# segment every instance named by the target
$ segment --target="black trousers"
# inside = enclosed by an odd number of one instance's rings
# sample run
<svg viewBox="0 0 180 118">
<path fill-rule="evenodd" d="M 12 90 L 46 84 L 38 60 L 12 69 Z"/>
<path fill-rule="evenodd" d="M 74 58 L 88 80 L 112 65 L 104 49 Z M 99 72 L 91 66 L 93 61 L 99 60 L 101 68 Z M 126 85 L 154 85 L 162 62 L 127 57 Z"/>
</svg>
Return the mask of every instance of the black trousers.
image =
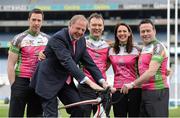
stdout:
<svg viewBox="0 0 180 118">
<path fill-rule="evenodd" d="M 43 115 L 45 117 L 58 117 L 58 106 L 57 97 L 61 100 L 61 102 L 65 105 L 73 103 L 78 102 L 80 101 L 80 97 L 79 93 L 75 87 L 74 83 L 69 85 L 65 83 L 64 87 L 58 92 L 57 96 L 55 96 L 54 97 L 50 99 L 46 99 L 42 98 L 42 102 L 43 112 L 44 110 Z M 84 110 L 82 106 L 80 105 L 78 106 L 77 106 L 66 109 L 67 111 L 70 115 L 70 117 L 83 117 L 84 115 Z"/>
<path fill-rule="evenodd" d="M 24 115 L 25 108 L 26 104 L 27 106 L 26 116 L 28 117 L 38 117 L 42 116 L 42 109 L 40 99 L 40 97 L 36 94 L 35 93 L 34 89 L 33 89 L 29 87 L 30 80 L 31 79 L 27 78 L 16 77 L 14 82 L 11 87 L 11 95 L 10 102 L 9 113 L 9 117 L 23 117 Z"/>
<path fill-rule="evenodd" d="M 169 89 L 167 88 L 163 89 L 157 90 L 142 90 L 142 99 L 140 112 L 140 116 L 143 117 L 168 117 L 169 111 L 168 112 L 169 108 L 168 110 L 169 102 Z"/>
<path fill-rule="evenodd" d="M 81 100 L 84 101 L 82 100 L 87 100 L 96 99 L 98 96 L 97 92 L 91 88 L 87 85 L 86 84 L 82 84 L 81 86 L 81 83 L 78 87 L 79 93 L 80 91 Z M 93 105 L 89 104 L 90 105 L 83 105 L 84 109 L 85 109 L 85 113 L 84 116 L 86 117 L 90 117 L 91 115 L 92 110 L 94 115 L 95 114 L 97 110 L 97 105 Z M 106 116 L 109 117 L 109 113 L 110 113 L 111 106 L 110 104 L 106 104 L 106 101 L 103 101 L 103 106 L 106 112 Z"/>
<path fill-rule="evenodd" d="M 119 93 L 121 92 L 119 91 L 115 92 L 112 96 L 112 102 L 114 102 L 113 107 L 114 117 L 138 117 L 139 115 L 140 110 L 141 96 L 141 89 L 137 88 L 138 89 L 134 89 L 130 90 L 128 94 Z"/>
</svg>

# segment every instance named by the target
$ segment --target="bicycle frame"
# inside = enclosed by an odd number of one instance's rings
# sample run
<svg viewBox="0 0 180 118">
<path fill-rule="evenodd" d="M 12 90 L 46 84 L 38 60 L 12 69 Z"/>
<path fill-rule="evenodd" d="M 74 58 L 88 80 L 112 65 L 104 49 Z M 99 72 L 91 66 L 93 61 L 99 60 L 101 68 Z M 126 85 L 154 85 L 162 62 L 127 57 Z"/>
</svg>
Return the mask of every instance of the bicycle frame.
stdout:
<svg viewBox="0 0 180 118">
<path fill-rule="evenodd" d="M 97 105 L 97 110 L 94 116 L 92 117 L 95 118 L 106 118 L 107 117 L 103 106 L 101 102 L 100 104 Z"/>
<path fill-rule="evenodd" d="M 74 103 L 60 107 L 59 109 L 69 108 L 72 107 L 80 105 L 94 104 L 97 104 L 101 102 L 101 97 L 100 99 L 98 98 L 91 100 L 87 100 Z"/>
<path fill-rule="evenodd" d="M 74 103 L 67 105 L 64 106 L 59 108 L 60 109 L 69 108 L 74 106 L 81 105 L 90 104 L 97 105 L 97 110 L 94 116 L 92 117 L 95 118 L 106 118 L 107 117 L 105 111 L 105 109 L 104 109 L 102 101 L 105 99 L 107 99 L 107 96 L 110 97 L 109 94 L 110 96 L 110 88 L 105 89 L 107 90 L 101 91 L 102 92 L 100 96 L 95 99 L 82 101 Z"/>
</svg>

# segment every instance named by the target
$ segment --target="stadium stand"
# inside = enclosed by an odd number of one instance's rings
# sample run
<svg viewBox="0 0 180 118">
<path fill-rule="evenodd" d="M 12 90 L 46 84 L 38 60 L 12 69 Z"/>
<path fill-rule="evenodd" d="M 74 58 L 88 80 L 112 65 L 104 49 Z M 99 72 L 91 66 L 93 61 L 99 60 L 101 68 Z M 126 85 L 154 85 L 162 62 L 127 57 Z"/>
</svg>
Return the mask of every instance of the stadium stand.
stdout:
<svg viewBox="0 0 180 118">
<path fill-rule="evenodd" d="M 158 34 L 160 40 L 165 40 L 167 36 L 166 37 L 167 14 L 166 10 L 167 4 L 167 0 L 87 0 L 76 0 L 76 2 L 73 0 L 1 0 L 0 11 L 0 15 L 3 17 L 0 17 L 0 33 L 1 31 L 0 38 L 1 47 L 6 48 L 8 42 L 14 34 L 21 32 L 27 28 L 28 24 L 26 18 L 30 9 L 35 8 L 42 8 L 45 12 L 45 20 L 43 26 L 43 31 L 49 34 L 51 34 L 55 32 L 68 24 L 68 20 L 75 14 L 83 14 L 88 17 L 92 12 L 97 12 L 102 14 L 105 19 L 105 26 L 106 24 L 105 31 L 105 36 L 109 39 L 113 39 L 112 35 L 114 26 L 119 22 L 124 22 L 128 24 L 132 27 L 136 41 L 140 42 L 138 34 L 137 26 L 141 19 L 147 18 L 151 18 L 157 26 Z M 172 26 L 175 20 L 171 19 Z M 174 5 L 172 0 L 171 3 L 172 7 Z M 11 35 L 8 33 L 11 32 Z"/>
<path fill-rule="evenodd" d="M 77 1 L 71 0 L 1 0 L 2 5 L 51 5 L 55 4 L 66 5 L 79 4 L 77 5 L 81 4 L 85 5 L 86 4 L 93 4 L 91 5 L 98 4 L 110 4 L 115 3 L 127 5 L 132 4 L 167 4 L 167 1 L 165 0 L 75 0 Z"/>
<path fill-rule="evenodd" d="M 28 1 L 30 0 L 1 0 L 1 5 L 28 5 Z"/>
</svg>

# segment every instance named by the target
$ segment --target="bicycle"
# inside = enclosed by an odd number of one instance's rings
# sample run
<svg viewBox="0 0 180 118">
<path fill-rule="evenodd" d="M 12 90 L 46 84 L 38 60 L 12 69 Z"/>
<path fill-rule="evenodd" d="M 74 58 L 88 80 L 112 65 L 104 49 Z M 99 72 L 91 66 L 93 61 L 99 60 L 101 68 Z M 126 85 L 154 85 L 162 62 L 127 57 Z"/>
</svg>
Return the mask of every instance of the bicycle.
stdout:
<svg viewBox="0 0 180 118">
<path fill-rule="evenodd" d="M 120 101 L 122 97 L 116 101 L 114 102 L 111 101 L 111 90 L 109 86 L 108 88 L 102 91 L 98 91 L 98 97 L 95 99 L 90 100 L 86 100 L 78 102 L 63 106 L 57 109 L 60 109 L 58 110 L 68 108 L 79 105 L 86 105 L 88 104 L 97 105 L 97 110 L 94 116 L 92 117 L 95 118 L 105 118 L 107 117 L 106 114 L 105 110 L 108 105 L 111 105 Z M 106 103 L 104 108 L 102 103 L 105 101 Z"/>
</svg>

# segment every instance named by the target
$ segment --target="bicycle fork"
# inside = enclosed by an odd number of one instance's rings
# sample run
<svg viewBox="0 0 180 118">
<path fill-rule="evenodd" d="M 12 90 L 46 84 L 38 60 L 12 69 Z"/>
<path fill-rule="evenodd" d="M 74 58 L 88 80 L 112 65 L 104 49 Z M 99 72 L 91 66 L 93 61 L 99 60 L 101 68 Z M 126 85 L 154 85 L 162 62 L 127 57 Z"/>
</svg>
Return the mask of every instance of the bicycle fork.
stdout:
<svg viewBox="0 0 180 118">
<path fill-rule="evenodd" d="M 102 102 L 101 103 L 97 105 L 97 112 L 95 114 L 93 118 L 106 118 L 106 115 Z M 101 98 L 100 98 L 101 99 Z M 100 101 L 101 101 L 101 100 Z"/>
</svg>

